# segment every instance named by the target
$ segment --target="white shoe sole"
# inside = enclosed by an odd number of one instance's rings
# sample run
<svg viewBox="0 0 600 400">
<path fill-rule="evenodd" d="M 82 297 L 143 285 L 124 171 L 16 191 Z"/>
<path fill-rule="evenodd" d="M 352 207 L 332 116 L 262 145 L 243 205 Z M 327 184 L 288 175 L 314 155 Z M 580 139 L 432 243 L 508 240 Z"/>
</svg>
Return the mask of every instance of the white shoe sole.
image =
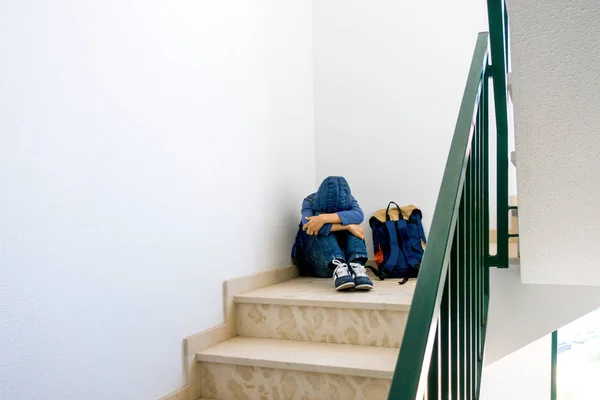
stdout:
<svg viewBox="0 0 600 400">
<path fill-rule="evenodd" d="M 359 285 L 355 286 L 355 289 L 358 290 L 372 290 L 373 288 L 373 286 L 372 285 L 364 284 L 363 285 Z"/>
<path fill-rule="evenodd" d="M 338 291 L 354 288 L 356 286 L 354 282 L 348 282 L 336 287 L 337 292 Z"/>
</svg>

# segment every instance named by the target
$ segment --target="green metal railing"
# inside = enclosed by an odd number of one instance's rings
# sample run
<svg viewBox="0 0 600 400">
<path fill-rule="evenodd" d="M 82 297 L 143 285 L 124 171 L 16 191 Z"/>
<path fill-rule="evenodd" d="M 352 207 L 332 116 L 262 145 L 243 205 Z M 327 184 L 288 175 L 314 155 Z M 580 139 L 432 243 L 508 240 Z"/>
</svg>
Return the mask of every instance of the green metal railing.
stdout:
<svg viewBox="0 0 600 400">
<path fill-rule="evenodd" d="M 480 33 L 478 37 L 432 223 L 427 250 L 424 255 L 389 396 L 392 400 L 474 399 L 478 397 L 482 367 L 489 293 L 489 184 L 488 180 L 489 162 L 488 139 L 488 53 L 489 33 Z"/>
<path fill-rule="evenodd" d="M 496 204 L 497 208 L 497 255 L 490 258 L 490 265 L 501 268 L 508 268 L 509 263 L 509 215 L 511 208 L 509 204 L 509 158 L 508 135 L 509 131 L 508 112 L 508 102 L 507 75 L 510 70 L 509 35 L 509 20 L 506 0 L 488 0 L 488 17 L 490 32 L 491 58 L 492 63 L 491 74 L 493 81 L 494 102 L 495 106 L 497 152 L 496 156 L 497 178 Z"/>
<path fill-rule="evenodd" d="M 429 239 L 420 270 L 389 395 L 389 400 L 479 400 L 484 355 L 489 297 L 489 270 L 491 266 L 506 268 L 509 264 L 509 206 L 508 106 L 507 73 L 510 68 L 509 53 L 508 14 L 505 0 L 488 0 L 489 33 L 479 33 L 477 40 L 429 235 Z M 489 99 L 492 88 L 494 97 L 497 152 L 496 156 L 497 192 L 497 255 L 490 256 L 489 125 Z M 490 77 L 493 81 L 493 88 L 489 84 Z"/>
<path fill-rule="evenodd" d="M 550 400 L 557 400 L 557 375 L 558 353 L 558 331 L 553 331 L 551 338 L 551 393 Z"/>
</svg>

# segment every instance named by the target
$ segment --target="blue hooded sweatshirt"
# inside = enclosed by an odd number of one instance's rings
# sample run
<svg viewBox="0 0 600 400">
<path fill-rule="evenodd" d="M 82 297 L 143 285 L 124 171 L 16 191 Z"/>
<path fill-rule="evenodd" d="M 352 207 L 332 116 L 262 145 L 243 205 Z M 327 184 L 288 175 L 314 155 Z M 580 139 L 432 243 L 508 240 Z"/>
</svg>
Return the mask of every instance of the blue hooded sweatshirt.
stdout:
<svg viewBox="0 0 600 400">
<path fill-rule="evenodd" d="M 350 187 L 345 178 L 341 177 L 327 177 L 321 184 L 317 192 L 312 194 L 305 198 L 302 204 L 302 226 L 309 221 L 305 218 L 325 213 L 337 213 L 342 221 L 342 225 L 359 224 L 363 222 L 364 218 L 364 214 L 357 201 L 352 195 Z M 319 232 L 319 235 L 328 235 L 331 231 L 331 224 L 325 224 Z"/>
</svg>

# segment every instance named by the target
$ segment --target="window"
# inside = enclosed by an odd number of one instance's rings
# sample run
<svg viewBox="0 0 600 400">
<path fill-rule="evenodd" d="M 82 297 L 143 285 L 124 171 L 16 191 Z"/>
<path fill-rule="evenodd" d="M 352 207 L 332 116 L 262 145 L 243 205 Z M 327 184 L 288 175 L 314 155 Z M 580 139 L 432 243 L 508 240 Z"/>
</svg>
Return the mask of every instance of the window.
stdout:
<svg viewBox="0 0 600 400">
<path fill-rule="evenodd" d="M 557 400 L 600 400 L 600 309 L 599 309 L 559 329 L 557 336 L 554 341 L 557 363 L 556 378 Z"/>
</svg>

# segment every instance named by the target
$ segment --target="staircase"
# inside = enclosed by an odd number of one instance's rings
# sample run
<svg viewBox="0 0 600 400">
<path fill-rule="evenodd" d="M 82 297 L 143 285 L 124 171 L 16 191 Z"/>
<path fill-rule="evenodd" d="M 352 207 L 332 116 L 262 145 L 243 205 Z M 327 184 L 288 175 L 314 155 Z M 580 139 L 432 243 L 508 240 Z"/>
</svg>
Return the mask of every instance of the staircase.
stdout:
<svg viewBox="0 0 600 400">
<path fill-rule="evenodd" d="M 429 239 L 420 269 L 418 281 L 401 287 L 393 280 L 378 282 L 372 292 L 337 293 L 329 280 L 298 278 L 233 296 L 235 316 L 226 320 L 235 325 L 236 337 L 200 351 L 196 354 L 199 394 L 202 398 L 217 400 L 323 399 L 414 400 L 478 399 L 480 395 L 488 327 L 488 312 L 490 301 L 490 266 L 505 270 L 509 265 L 508 137 L 507 94 L 506 76 L 509 62 L 508 17 L 505 0 L 488 0 L 490 33 L 482 32 L 478 36 L 429 233 Z M 496 254 L 490 253 L 490 165 L 494 160 L 496 164 Z M 496 160 L 490 159 L 490 116 L 493 104 L 495 110 L 496 140 Z"/>
<path fill-rule="evenodd" d="M 197 353 L 202 398 L 215 400 L 340 399 L 355 399 L 382 400 L 387 399 L 415 286 L 415 280 L 400 287 L 397 280 L 374 281 L 375 289 L 368 292 L 336 292 L 330 279 L 298 278 L 234 297 L 238 336 Z"/>
<path fill-rule="evenodd" d="M 298 278 L 233 296 L 236 337 L 196 353 L 199 394 L 202 398 L 218 400 L 322 399 L 415 400 L 475 399 L 479 397 L 485 350 L 489 299 L 489 266 L 508 267 L 509 251 L 507 181 L 498 178 L 498 198 L 502 200 L 506 191 L 506 204 L 499 202 L 497 254 L 491 257 L 489 241 L 489 83 L 491 76 L 500 76 L 493 84 L 506 91 L 503 53 L 492 53 L 499 59 L 489 66 L 489 33 L 479 33 L 429 234 L 429 240 L 417 280 L 401 287 L 393 280 L 378 282 L 372 292 L 336 292 L 328 279 Z M 497 157 L 499 171 L 506 164 L 508 153 Z M 494 15 L 501 19 L 506 15 L 504 9 Z M 503 109 L 496 101 L 496 109 Z"/>
</svg>

